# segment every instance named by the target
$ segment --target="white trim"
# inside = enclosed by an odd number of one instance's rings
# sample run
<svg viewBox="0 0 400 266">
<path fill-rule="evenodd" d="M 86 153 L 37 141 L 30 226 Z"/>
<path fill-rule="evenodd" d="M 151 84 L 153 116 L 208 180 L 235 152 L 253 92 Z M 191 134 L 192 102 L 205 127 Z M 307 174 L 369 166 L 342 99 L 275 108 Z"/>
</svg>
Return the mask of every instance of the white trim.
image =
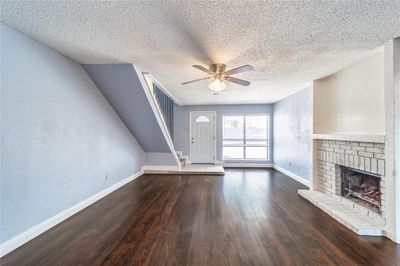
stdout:
<svg viewBox="0 0 400 266">
<path fill-rule="evenodd" d="M 272 128 L 271 123 L 271 115 L 267 113 L 236 113 L 238 114 L 233 113 L 229 113 L 227 114 L 222 114 L 222 118 L 221 116 L 222 122 L 222 151 L 221 149 L 223 159 L 228 161 L 229 160 L 237 161 L 238 160 L 244 160 L 257 161 L 257 159 L 251 158 L 232 158 L 232 159 L 224 157 L 223 148 L 226 147 L 243 147 L 243 152 L 244 152 L 243 156 L 246 157 L 245 152 L 246 154 L 246 150 L 245 147 L 265 147 L 267 150 L 267 158 L 262 159 L 258 159 L 261 161 L 267 161 L 271 160 L 271 144 L 271 133 Z M 240 144 L 235 145 L 237 144 L 224 145 L 223 143 L 225 139 L 224 137 L 225 135 L 225 131 L 224 118 L 228 116 L 243 116 L 244 122 L 244 133 L 245 135 L 246 133 L 246 126 L 245 124 L 246 120 L 246 116 L 265 116 L 267 119 L 267 139 L 266 137 L 267 144 L 265 145 L 256 145 L 258 144 L 250 145 L 244 144 L 240 145 Z M 244 142 L 246 140 L 246 136 L 244 135 L 243 138 Z"/>
<path fill-rule="evenodd" d="M 221 166 L 222 171 L 216 170 L 208 170 L 192 168 L 181 168 L 179 171 L 176 166 L 172 166 L 154 165 L 146 165 L 142 167 L 142 169 L 145 174 L 206 174 L 216 174 L 221 175 L 225 174 Z"/>
<path fill-rule="evenodd" d="M 393 73 L 394 109 L 394 131 L 395 135 L 394 140 L 394 152 L 395 160 L 394 169 L 395 175 L 394 179 L 396 180 L 395 185 L 395 203 L 396 213 L 395 211 L 396 219 L 396 242 L 399 243 L 400 241 L 400 182 L 396 181 L 400 178 L 400 114 L 400 37 L 396 37 L 398 38 L 393 39 Z"/>
<path fill-rule="evenodd" d="M 168 132 L 167 127 L 157 103 L 156 102 L 155 96 L 150 86 L 152 84 L 152 80 L 151 79 L 147 74 L 141 73 L 137 67 L 133 65 L 143 89 L 155 116 L 164 137 L 168 145 L 177 165 L 178 169 L 182 168 L 181 167 L 181 164 L 177 155 L 170 135 Z"/>
<path fill-rule="evenodd" d="M 248 163 L 244 162 L 236 163 L 231 163 L 223 162 L 222 160 L 222 165 L 225 167 L 230 168 L 228 167 L 235 168 L 273 168 L 273 164 L 267 163 Z"/>
<path fill-rule="evenodd" d="M 362 142 L 385 143 L 385 135 L 379 135 L 359 134 L 313 134 L 313 139 L 330 140 L 355 141 L 360 142 Z"/>
<path fill-rule="evenodd" d="M 178 167 L 177 166 L 159 165 L 145 165 L 142 167 L 142 171 L 145 173 L 167 173 L 172 171 L 174 172 L 179 171 Z"/>
<path fill-rule="evenodd" d="M 214 165 L 216 162 L 216 149 L 217 151 L 216 145 L 217 137 L 217 133 L 216 126 L 217 128 L 216 121 L 217 117 L 216 115 L 216 111 L 190 111 L 189 116 L 189 161 L 192 162 L 192 150 L 191 146 L 192 132 L 192 113 L 200 113 L 204 112 L 213 113 L 213 117 L 214 135 Z"/>
<path fill-rule="evenodd" d="M 313 134 L 309 134 L 309 141 L 310 145 L 309 156 L 309 162 L 310 168 L 309 177 L 309 189 L 312 190 L 316 189 L 318 185 L 317 182 L 317 178 L 314 178 L 315 175 L 317 175 L 317 170 L 316 166 L 317 166 L 314 160 L 314 154 L 316 154 L 316 148 L 315 142 L 313 138 Z M 309 98 L 311 105 L 311 115 L 309 127 L 313 132 L 314 122 L 314 83 L 313 81 L 310 85 L 310 96 L 309 94 L 310 100 Z"/>
<path fill-rule="evenodd" d="M 299 182 L 308 187 L 310 186 L 310 181 L 307 180 L 302 177 L 299 176 L 274 164 L 266 163 L 248 163 L 244 162 L 238 163 L 227 163 L 224 161 L 216 161 L 216 164 L 220 164 L 227 168 L 231 167 L 232 168 L 272 168 L 282 173 Z"/>
<path fill-rule="evenodd" d="M 304 178 L 297 175 L 281 167 L 274 164 L 273 167 L 276 170 L 283 173 L 284 174 L 299 182 L 308 187 L 310 187 L 310 181 L 305 179 Z"/>
<path fill-rule="evenodd" d="M 36 225 L 14 237 L 0 245 L 0 258 L 7 254 L 24 244 L 48 230 L 60 223 L 94 203 L 118 189 L 130 182 L 143 175 L 143 170 L 140 171 L 122 180 L 92 196 L 78 203 L 67 209 L 62 211 L 50 218 Z"/>
</svg>

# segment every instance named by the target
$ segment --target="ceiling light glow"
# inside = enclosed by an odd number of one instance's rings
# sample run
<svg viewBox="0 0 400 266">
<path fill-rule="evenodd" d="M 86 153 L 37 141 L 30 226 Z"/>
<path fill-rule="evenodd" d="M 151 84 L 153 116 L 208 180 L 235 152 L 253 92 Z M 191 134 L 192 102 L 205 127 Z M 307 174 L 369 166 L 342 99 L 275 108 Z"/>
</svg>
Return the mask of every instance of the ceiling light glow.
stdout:
<svg viewBox="0 0 400 266">
<path fill-rule="evenodd" d="M 227 83 L 219 78 L 216 78 L 208 84 L 208 86 L 209 90 L 215 94 L 213 95 L 218 95 L 227 88 Z"/>
</svg>

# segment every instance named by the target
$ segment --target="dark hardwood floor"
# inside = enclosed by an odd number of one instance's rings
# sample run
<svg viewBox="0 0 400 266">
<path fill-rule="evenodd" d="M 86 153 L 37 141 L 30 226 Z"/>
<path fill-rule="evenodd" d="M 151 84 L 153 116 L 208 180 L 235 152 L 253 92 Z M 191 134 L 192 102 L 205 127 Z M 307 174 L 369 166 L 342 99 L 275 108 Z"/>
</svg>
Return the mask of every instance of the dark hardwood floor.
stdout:
<svg viewBox="0 0 400 266">
<path fill-rule="evenodd" d="M 400 265 L 400 246 L 383 237 L 360 237 L 341 225 L 305 200 L 297 195 L 297 189 L 305 187 L 275 170 L 258 170 L 228 169 L 225 176 L 180 175 L 145 175 L 132 182 L 50 230 L 1 259 L 1 265 L 396 265 Z"/>
</svg>

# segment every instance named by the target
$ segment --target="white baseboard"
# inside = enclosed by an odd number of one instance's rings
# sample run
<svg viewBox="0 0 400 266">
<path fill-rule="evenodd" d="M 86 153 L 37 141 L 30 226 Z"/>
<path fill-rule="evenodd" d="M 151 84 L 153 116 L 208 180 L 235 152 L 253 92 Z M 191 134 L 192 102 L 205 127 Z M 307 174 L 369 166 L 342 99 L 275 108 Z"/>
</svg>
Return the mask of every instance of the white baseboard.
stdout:
<svg viewBox="0 0 400 266">
<path fill-rule="evenodd" d="M 304 178 L 297 175 L 283 168 L 276 165 L 273 165 L 273 168 L 276 170 L 281 172 L 295 180 L 299 182 L 308 187 L 310 186 L 310 181 L 305 179 Z"/>
<path fill-rule="evenodd" d="M 146 172 L 151 172 L 158 171 L 161 173 L 167 171 L 176 171 L 178 166 L 158 166 L 146 165 L 138 172 L 124 179 L 117 183 L 94 195 L 67 209 L 63 211 L 20 234 L 0 245 L 0 258 L 7 254 L 41 234 L 77 213 L 104 197 L 137 178 Z M 299 182 L 309 187 L 309 181 L 282 168 L 276 165 L 255 163 L 225 163 L 222 165 L 229 167 L 256 168 L 260 167 L 267 168 L 273 168 L 285 174 Z"/>
<path fill-rule="evenodd" d="M 89 206 L 104 197 L 137 178 L 143 174 L 143 170 L 142 170 L 122 180 L 115 184 L 92 196 L 67 209 L 44 221 L 34 226 L 22 233 L 16 236 L 0 245 L 0 258 L 7 254 L 41 234 L 65 220 L 75 214 Z"/>
<path fill-rule="evenodd" d="M 273 166 L 272 164 L 268 163 L 228 163 L 224 162 L 221 164 L 225 167 L 230 168 L 228 167 L 235 168 L 272 168 Z"/>
<path fill-rule="evenodd" d="M 297 175 L 274 164 L 266 163 L 248 163 L 244 162 L 238 163 L 228 163 L 224 161 L 217 161 L 216 164 L 220 164 L 224 166 L 224 167 L 241 168 L 273 168 L 276 170 L 281 172 L 295 180 L 299 182 L 308 187 L 310 186 L 310 181 L 303 178 Z"/>
<path fill-rule="evenodd" d="M 146 165 L 142 167 L 142 171 L 145 173 L 164 173 L 180 171 L 179 170 L 177 166 L 163 165 Z"/>
</svg>

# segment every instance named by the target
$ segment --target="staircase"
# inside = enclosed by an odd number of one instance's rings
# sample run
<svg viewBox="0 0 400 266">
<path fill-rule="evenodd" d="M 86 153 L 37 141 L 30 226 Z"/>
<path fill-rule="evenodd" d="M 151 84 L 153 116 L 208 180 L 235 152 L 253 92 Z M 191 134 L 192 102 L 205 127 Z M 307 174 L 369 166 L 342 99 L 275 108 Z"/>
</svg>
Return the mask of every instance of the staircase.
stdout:
<svg viewBox="0 0 400 266">
<path fill-rule="evenodd" d="M 176 153 L 180 162 L 182 166 L 184 166 L 188 164 L 190 164 L 189 156 L 185 155 L 183 155 L 182 151 L 176 151 Z"/>
<path fill-rule="evenodd" d="M 148 73 L 142 73 L 133 64 L 90 64 L 88 65 L 82 65 L 85 70 L 122 119 L 129 130 L 141 146 L 146 154 L 154 153 L 161 157 L 154 158 L 166 158 L 167 163 L 158 165 L 154 164 L 143 165 L 142 170 L 146 173 L 162 173 L 197 174 L 203 173 L 212 174 L 224 174 L 222 166 L 198 165 L 194 165 L 190 164 L 189 156 L 185 156 L 180 152 L 175 150 L 173 141 L 174 131 L 174 106 L 182 104 L 171 94 L 152 76 Z"/>
<path fill-rule="evenodd" d="M 159 169 L 145 170 L 145 173 L 181 174 L 197 174 L 220 175 L 224 175 L 224 170 L 222 166 L 208 165 L 193 165 L 190 163 L 189 156 L 183 155 L 182 151 L 176 151 L 173 144 L 174 126 L 173 128 L 174 120 L 174 109 L 175 105 L 181 105 L 177 99 L 171 94 L 149 73 L 142 73 L 147 86 L 143 86 L 151 104 L 153 104 L 153 111 L 159 119 L 160 128 L 163 130 L 165 138 L 169 145 L 171 152 L 177 163 L 177 170 L 172 169 L 169 167 L 162 167 Z"/>
<path fill-rule="evenodd" d="M 172 154 L 175 159 L 177 164 L 178 170 L 181 170 L 182 165 L 186 164 L 186 159 L 185 161 L 181 152 L 181 159 L 175 150 L 173 143 L 174 127 L 173 128 L 174 120 L 174 108 L 176 104 L 180 104 L 151 74 L 147 73 L 143 73 L 142 77 L 144 78 L 143 86 L 148 97 L 150 103 L 153 107 L 153 110 L 159 120 L 159 124 L 164 133 L 164 136 L 168 143 Z"/>
</svg>

